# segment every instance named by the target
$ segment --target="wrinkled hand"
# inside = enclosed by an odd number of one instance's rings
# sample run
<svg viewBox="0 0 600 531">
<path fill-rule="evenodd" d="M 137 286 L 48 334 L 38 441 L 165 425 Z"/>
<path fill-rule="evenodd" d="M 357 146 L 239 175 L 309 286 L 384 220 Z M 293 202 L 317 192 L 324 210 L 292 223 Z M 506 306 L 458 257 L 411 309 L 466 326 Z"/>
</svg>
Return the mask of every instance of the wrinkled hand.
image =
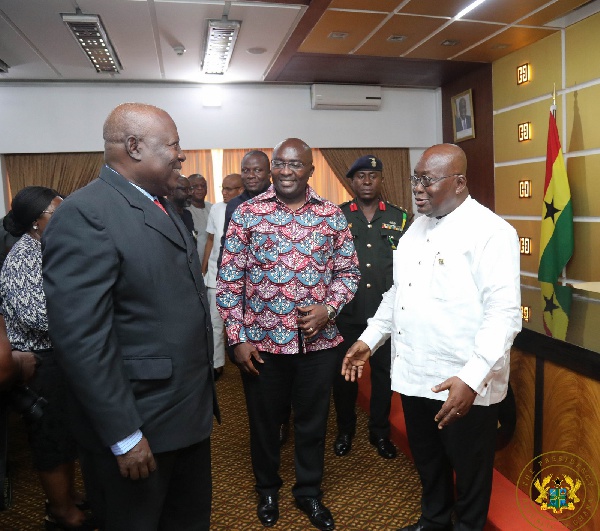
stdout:
<svg viewBox="0 0 600 531">
<path fill-rule="evenodd" d="M 22 383 L 28 383 L 35 373 L 36 367 L 36 356 L 31 352 L 25 352 L 14 350 L 12 352 L 12 357 L 14 362 L 17 367 L 17 373 L 20 377 Z"/>
<path fill-rule="evenodd" d="M 445 390 L 449 390 L 449 395 L 434 419 L 438 424 L 438 428 L 441 429 L 451 424 L 462 417 L 466 416 L 470 409 L 477 395 L 474 390 L 459 378 L 454 376 L 431 388 L 433 392 L 437 393 Z"/>
<path fill-rule="evenodd" d="M 148 475 L 156 470 L 156 463 L 153 455 L 146 438 L 144 436 L 133 448 L 123 455 L 116 456 L 119 469 L 122 476 L 132 480 L 145 479 Z"/>
<path fill-rule="evenodd" d="M 348 350 L 343 360 L 341 373 L 345 378 L 346 381 L 355 381 L 362 376 L 363 368 L 367 360 L 371 355 L 371 350 L 365 342 L 359 340 L 352 345 Z"/>
<path fill-rule="evenodd" d="M 306 339 L 311 339 L 317 335 L 326 325 L 329 321 L 327 313 L 327 307 L 323 304 L 315 304 L 302 307 L 297 307 L 299 314 L 297 320 L 298 327 L 301 329 Z"/>
<path fill-rule="evenodd" d="M 259 371 L 255 367 L 252 361 L 252 357 L 259 363 L 264 363 L 257 349 L 250 342 L 245 342 L 239 344 L 234 347 L 234 356 L 236 365 L 243 371 L 255 376 L 259 375 Z"/>
</svg>

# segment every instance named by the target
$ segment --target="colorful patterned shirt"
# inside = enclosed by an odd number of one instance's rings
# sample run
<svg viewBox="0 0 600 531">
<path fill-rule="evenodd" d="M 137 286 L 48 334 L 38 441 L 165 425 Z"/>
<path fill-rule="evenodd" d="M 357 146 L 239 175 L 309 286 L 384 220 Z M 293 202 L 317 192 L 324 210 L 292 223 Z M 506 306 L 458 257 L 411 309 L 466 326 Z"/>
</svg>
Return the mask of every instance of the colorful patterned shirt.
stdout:
<svg viewBox="0 0 600 531">
<path fill-rule="evenodd" d="M 339 207 L 317 195 L 311 187 L 307 186 L 306 203 L 294 212 L 277 198 L 273 185 L 267 191 L 240 205 L 233 214 L 228 228 L 217 286 L 217 307 L 225 323 L 230 346 L 249 341 L 260 351 L 278 354 L 295 354 L 332 348 L 343 340 L 334 323 L 330 321 L 313 339 L 305 341 L 297 325 L 298 307 L 314 304 L 330 304 L 338 312 L 355 295 L 360 277 L 357 256 L 347 222 Z"/>
</svg>

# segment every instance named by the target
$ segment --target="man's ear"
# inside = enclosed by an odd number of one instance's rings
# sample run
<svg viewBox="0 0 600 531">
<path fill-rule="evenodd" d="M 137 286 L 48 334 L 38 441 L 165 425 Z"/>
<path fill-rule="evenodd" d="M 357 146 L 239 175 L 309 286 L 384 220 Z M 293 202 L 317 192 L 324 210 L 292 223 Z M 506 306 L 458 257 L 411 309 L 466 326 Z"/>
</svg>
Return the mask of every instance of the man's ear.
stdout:
<svg viewBox="0 0 600 531">
<path fill-rule="evenodd" d="M 125 146 L 129 156 L 136 160 L 141 160 L 141 154 L 139 150 L 139 146 L 140 140 L 135 136 L 131 135 L 126 138 L 125 142 Z"/>
<path fill-rule="evenodd" d="M 456 182 L 456 193 L 457 195 L 463 192 L 466 187 L 467 183 L 467 179 L 466 176 L 461 174 L 457 177 Z"/>
</svg>

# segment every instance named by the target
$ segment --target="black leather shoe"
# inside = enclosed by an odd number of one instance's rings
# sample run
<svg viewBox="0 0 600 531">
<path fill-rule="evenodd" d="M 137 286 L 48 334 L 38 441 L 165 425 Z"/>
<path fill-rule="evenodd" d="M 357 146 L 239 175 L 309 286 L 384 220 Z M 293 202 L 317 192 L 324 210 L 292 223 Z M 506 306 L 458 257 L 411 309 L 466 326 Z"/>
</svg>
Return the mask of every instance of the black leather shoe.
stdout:
<svg viewBox="0 0 600 531">
<path fill-rule="evenodd" d="M 264 527 L 273 527 L 278 520 L 279 514 L 278 500 L 276 496 L 268 496 L 261 496 L 257 506 L 257 515 Z"/>
<path fill-rule="evenodd" d="M 333 446 L 335 455 L 340 457 L 346 455 L 350 452 L 352 445 L 352 435 L 345 433 L 339 433 L 335 441 Z"/>
<path fill-rule="evenodd" d="M 280 446 L 283 446 L 287 441 L 289 437 L 289 431 L 290 429 L 289 424 L 289 420 L 288 422 L 281 424 L 280 428 L 279 437 Z"/>
<path fill-rule="evenodd" d="M 313 526 L 322 531 L 329 531 L 334 530 L 335 526 L 334 520 L 330 512 L 321 502 L 318 498 L 310 497 L 301 497 L 296 499 L 296 504 L 298 508 L 307 514 Z"/>
<path fill-rule="evenodd" d="M 370 443 L 377 448 L 378 454 L 382 457 L 386 459 L 391 459 L 396 458 L 397 454 L 397 450 L 395 446 L 388 437 L 379 438 L 372 435 L 369 438 Z"/>
</svg>

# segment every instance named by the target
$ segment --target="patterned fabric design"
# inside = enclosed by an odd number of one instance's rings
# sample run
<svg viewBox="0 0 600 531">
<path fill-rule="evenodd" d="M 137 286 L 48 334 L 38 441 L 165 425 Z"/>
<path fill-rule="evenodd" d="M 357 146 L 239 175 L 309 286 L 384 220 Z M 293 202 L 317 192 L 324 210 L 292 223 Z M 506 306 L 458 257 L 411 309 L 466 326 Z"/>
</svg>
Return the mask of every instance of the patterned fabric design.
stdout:
<svg viewBox="0 0 600 531">
<path fill-rule="evenodd" d="M 276 198 L 274 188 L 270 187 L 266 192 L 239 206 L 234 213 L 228 228 L 217 286 L 217 305 L 225 323 L 230 344 L 251 341 L 258 350 L 274 353 L 298 354 L 301 343 L 305 352 L 331 348 L 343 341 L 333 323 L 328 324 L 314 339 L 305 342 L 297 327 L 298 307 L 314 304 L 329 304 L 338 310 L 354 296 L 360 277 L 358 261 L 346 219 L 336 205 L 321 198 L 308 186 L 306 203 L 294 212 Z"/>
<path fill-rule="evenodd" d="M 46 310 L 46 301 L 43 289 L 42 270 L 42 258 L 41 243 L 28 234 L 24 234 L 13 247 L 7 256 L 0 274 L 0 295 L 2 299 L 2 307 L 9 339 L 14 349 L 22 350 L 43 349 L 52 347 L 48 333 L 48 324 Z"/>
</svg>

